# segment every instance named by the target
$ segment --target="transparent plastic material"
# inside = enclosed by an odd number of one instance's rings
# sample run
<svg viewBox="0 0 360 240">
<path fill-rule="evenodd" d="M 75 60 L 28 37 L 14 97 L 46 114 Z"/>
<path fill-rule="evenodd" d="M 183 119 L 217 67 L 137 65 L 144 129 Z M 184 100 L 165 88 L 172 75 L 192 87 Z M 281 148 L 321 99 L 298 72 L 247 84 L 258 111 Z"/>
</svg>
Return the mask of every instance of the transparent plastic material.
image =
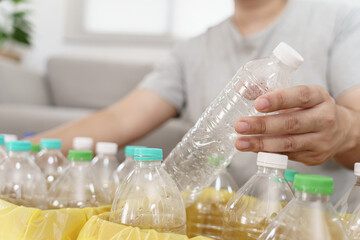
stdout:
<svg viewBox="0 0 360 240">
<path fill-rule="evenodd" d="M 5 146 L 4 145 L 0 145 L 0 164 L 1 164 L 3 160 L 4 160 L 7 155 L 5 148 Z"/>
<path fill-rule="evenodd" d="M 69 167 L 65 169 L 64 173 L 55 181 L 49 191 L 48 202 L 48 209 L 67 208 L 74 208 L 95 207 L 110 204 L 109 198 L 92 168 L 90 162 L 86 161 L 71 161 Z"/>
<path fill-rule="evenodd" d="M 31 158 L 29 151 L 9 151 L 8 155 L 0 166 L 0 198 L 17 205 L 22 205 L 28 207 L 34 207 L 42 209 L 46 209 L 46 204 L 47 192 L 45 179 L 40 169 Z"/>
<path fill-rule="evenodd" d="M 35 161 L 42 171 L 45 177 L 47 186 L 47 189 L 50 189 L 51 185 L 55 182 L 56 179 L 60 177 L 66 167 L 69 166 L 69 162 L 65 157 L 60 150 L 56 149 L 43 149 L 36 157 Z"/>
<path fill-rule="evenodd" d="M 165 170 L 161 166 L 161 161 L 157 160 L 148 160 L 146 161 L 137 161 L 135 168 L 131 174 L 127 177 L 126 181 L 119 186 L 113 203 L 110 217 L 110 221 L 121 224 L 137 227 L 141 229 L 153 229 L 159 232 L 186 234 L 186 216 L 184 204 L 177 186 Z"/>
<path fill-rule="evenodd" d="M 360 204 L 360 177 L 358 177 L 357 176 L 355 185 L 351 188 L 349 190 L 339 201 L 335 206 L 335 208 L 341 218 L 346 224 L 351 216 L 351 215 Z"/>
<path fill-rule="evenodd" d="M 284 170 L 280 169 L 259 166 L 256 174 L 231 198 L 226 207 L 224 215 L 224 222 L 222 239 L 227 240 L 237 239 L 246 240 L 256 240 L 269 224 L 287 204 L 290 201 L 294 198 L 292 190 L 284 178 Z"/>
<path fill-rule="evenodd" d="M 91 164 L 92 164 L 94 172 L 96 173 L 99 178 L 101 182 L 103 187 L 109 196 L 112 195 L 113 189 L 112 180 L 114 171 L 116 170 L 119 165 L 119 163 L 116 156 L 116 152 L 114 153 L 108 153 L 101 151 L 97 151 L 97 154 L 94 159 L 93 159 Z M 117 146 L 116 144 L 116 148 L 117 150 Z"/>
<path fill-rule="evenodd" d="M 351 239 L 354 240 L 360 240 L 360 203 L 353 213 L 350 219 L 349 220 L 347 227 L 348 225 L 348 231 Z"/>
<path fill-rule="evenodd" d="M 350 240 L 346 232 L 345 227 L 336 212 L 330 201 L 330 195 L 311 194 L 309 193 L 295 191 L 296 198 L 288 204 L 278 217 L 273 220 L 273 221 L 259 239 L 260 240 L 340 240 Z"/>
<path fill-rule="evenodd" d="M 224 169 L 221 173 L 211 185 L 208 189 L 207 187 L 200 196 L 192 205 L 186 208 L 187 220 L 187 235 L 190 237 L 202 236 L 209 237 L 215 239 L 221 239 L 221 235 L 223 226 L 223 216 L 225 208 L 228 202 L 238 189 L 237 185 L 230 174 Z"/>
<path fill-rule="evenodd" d="M 176 182 L 185 199 L 187 205 L 191 204 L 202 191 L 214 181 L 216 177 L 230 162 L 236 151 L 234 144 L 237 135 L 234 129 L 234 124 L 239 117 L 259 115 L 261 114 L 254 109 L 254 100 L 258 97 L 266 93 L 288 87 L 290 86 L 290 75 L 295 69 L 281 62 L 274 54 L 269 57 L 260 59 L 249 62 L 238 71 L 233 78 L 205 111 L 194 126 L 188 132 L 172 151 L 164 162 L 165 168 Z M 214 160 L 218 162 L 218 165 L 210 164 Z M 298 58 L 302 59 L 300 55 L 296 53 Z"/>
</svg>

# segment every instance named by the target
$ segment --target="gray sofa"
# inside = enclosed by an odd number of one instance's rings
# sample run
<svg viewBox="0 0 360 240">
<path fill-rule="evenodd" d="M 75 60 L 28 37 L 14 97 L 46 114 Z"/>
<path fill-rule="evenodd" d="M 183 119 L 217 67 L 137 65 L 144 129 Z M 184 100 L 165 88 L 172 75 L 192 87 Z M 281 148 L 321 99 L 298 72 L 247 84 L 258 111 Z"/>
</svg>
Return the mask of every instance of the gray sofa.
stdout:
<svg viewBox="0 0 360 240">
<path fill-rule="evenodd" d="M 56 56 L 49 59 L 45 77 L 35 72 L 3 59 L 0 59 L 0 133 L 12 133 L 21 137 L 24 132 L 41 132 L 71 121 L 84 117 L 99 109 L 106 107 L 120 99 L 135 87 L 142 78 L 151 70 L 151 63 L 137 63 L 109 60 L 97 60 L 60 56 Z M 133 144 L 138 144 L 163 148 L 166 156 L 176 144 L 190 126 L 180 119 L 173 119 L 149 135 Z"/>
</svg>

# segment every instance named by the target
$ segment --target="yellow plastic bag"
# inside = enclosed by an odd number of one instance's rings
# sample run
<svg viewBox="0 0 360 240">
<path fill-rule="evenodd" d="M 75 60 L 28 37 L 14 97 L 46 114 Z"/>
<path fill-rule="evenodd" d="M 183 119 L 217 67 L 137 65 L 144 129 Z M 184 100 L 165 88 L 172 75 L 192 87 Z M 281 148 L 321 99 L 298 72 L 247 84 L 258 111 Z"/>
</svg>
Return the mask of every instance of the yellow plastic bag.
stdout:
<svg viewBox="0 0 360 240">
<path fill-rule="evenodd" d="M 78 240 L 142 240 L 188 240 L 189 238 L 184 235 L 165 233 L 159 233 L 154 230 L 143 230 L 141 229 L 114 223 L 108 221 L 110 213 L 104 213 L 97 216 L 93 216 L 85 225 L 78 236 Z M 210 238 L 203 237 L 199 237 L 191 238 L 193 240 L 210 240 Z"/>
<path fill-rule="evenodd" d="M 15 205 L 0 199 L 0 239 L 3 240 L 75 240 L 84 225 L 92 216 L 110 211 L 110 206 L 106 206 L 94 208 L 84 208 L 82 209 L 68 208 L 56 210 L 42 210 L 34 208 L 29 208 Z"/>
</svg>

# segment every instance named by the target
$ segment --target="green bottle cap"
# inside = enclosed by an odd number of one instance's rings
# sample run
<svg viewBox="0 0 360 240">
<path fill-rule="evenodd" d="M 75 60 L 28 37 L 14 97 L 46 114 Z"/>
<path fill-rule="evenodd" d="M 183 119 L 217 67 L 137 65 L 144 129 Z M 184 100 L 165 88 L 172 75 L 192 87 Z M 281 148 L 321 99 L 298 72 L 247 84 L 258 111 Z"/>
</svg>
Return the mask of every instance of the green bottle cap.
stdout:
<svg viewBox="0 0 360 240">
<path fill-rule="evenodd" d="M 31 152 L 36 153 L 40 152 L 41 150 L 41 149 L 40 145 L 36 144 L 31 144 Z"/>
<path fill-rule="evenodd" d="M 126 146 L 125 149 L 125 156 L 130 157 L 134 157 L 134 153 L 136 148 L 148 148 L 144 146 Z"/>
<path fill-rule="evenodd" d="M 284 175 L 285 177 L 288 182 L 294 182 L 294 179 L 295 175 L 299 174 L 298 173 L 298 171 L 290 169 L 286 169 Z"/>
<path fill-rule="evenodd" d="M 12 142 L 7 142 L 6 147 L 7 151 L 30 151 L 31 149 L 31 143 L 27 141 L 10 141 Z"/>
<path fill-rule="evenodd" d="M 161 161 L 162 159 L 163 153 L 162 149 L 156 148 L 136 148 L 134 154 L 134 160 L 139 161 Z"/>
<path fill-rule="evenodd" d="M 0 135 L 0 145 L 4 145 L 4 136 L 2 135 Z"/>
<path fill-rule="evenodd" d="M 68 154 L 68 158 L 70 161 L 83 162 L 88 162 L 92 160 L 93 156 L 93 152 L 91 151 L 86 151 L 74 150 L 70 150 Z"/>
<path fill-rule="evenodd" d="M 41 145 L 41 149 L 61 149 L 62 145 L 62 141 L 58 139 L 42 139 L 41 142 L 40 147 Z"/>
<path fill-rule="evenodd" d="M 329 195 L 333 194 L 333 178 L 317 175 L 297 174 L 296 176 L 295 174 L 294 187 L 295 191 L 305 192 L 307 193 L 316 194 Z"/>
</svg>

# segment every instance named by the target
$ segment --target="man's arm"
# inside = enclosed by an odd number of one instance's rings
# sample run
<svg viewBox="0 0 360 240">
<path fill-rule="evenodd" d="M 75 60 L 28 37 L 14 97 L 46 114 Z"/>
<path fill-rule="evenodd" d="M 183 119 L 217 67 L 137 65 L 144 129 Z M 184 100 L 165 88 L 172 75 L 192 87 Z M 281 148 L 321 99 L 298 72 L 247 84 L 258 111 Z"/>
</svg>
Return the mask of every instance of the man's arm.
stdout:
<svg viewBox="0 0 360 240">
<path fill-rule="evenodd" d="M 315 85 L 304 85 L 281 90 L 266 94 L 256 99 L 255 106 L 258 111 L 265 113 L 280 111 L 280 114 L 255 117 L 245 117 L 238 120 L 235 125 L 235 130 L 242 135 L 236 140 L 235 145 L 238 150 L 258 152 L 262 151 L 269 152 L 276 152 L 287 154 L 291 160 L 299 161 L 309 165 L 317 165 L 333 158 L 344 166 L 352 170 L 354 163 L 360 159 L 360 88 L 351 89 L 342 94 L 336 102 L 323 87 Z"/>
<path fill-rule="evenodd" d="M 57 128 L 38 135 L 28 140 L 35 142 L 39 142 L 41 138 L 58 138 L 63 140 L 63 151 L 66 152 L 72 147 L 72 139 L 77 136 L 85 136 L 94 138 L 95 141 L 102 141 L 117 142 L 119 146 L 123 146 L 145 135 L 169 119 L 175 116 L 177 112 L 175 107 L 157 94 L 151 91 L 143 89 L 136 89 L 123 99 L 111 106 L 103 110 L 101 110 L 83 119 L 61 126 Z"/>
</svg>

